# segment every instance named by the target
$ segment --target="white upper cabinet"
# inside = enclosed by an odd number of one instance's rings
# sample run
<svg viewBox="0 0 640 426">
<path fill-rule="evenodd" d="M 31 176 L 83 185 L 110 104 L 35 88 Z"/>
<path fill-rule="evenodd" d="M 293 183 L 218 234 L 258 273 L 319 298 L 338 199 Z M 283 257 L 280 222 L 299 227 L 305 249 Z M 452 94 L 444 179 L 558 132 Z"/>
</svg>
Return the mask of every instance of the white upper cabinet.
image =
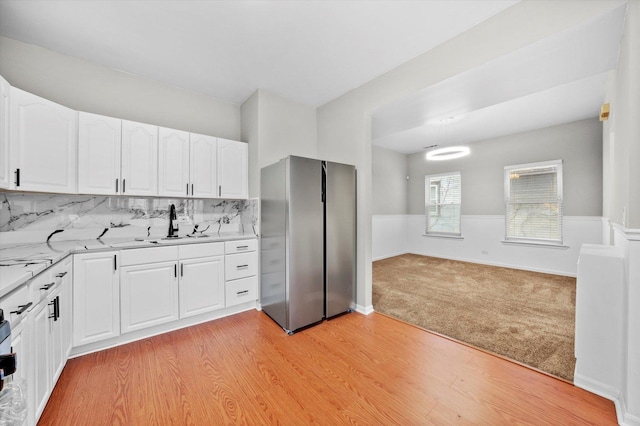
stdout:
<svg viewBox="0 0 640 426">
<path fill-rule="evenodd" d="M 217 173 L 217 138 L 208 136 L 190 133 L 190 172 L 191 196 L 205 198 L 217 198 L 218 194 Z"/>
<path fill-rule="evenodd" d="M 185 197 L 191 195 L 191 190 L 189 182 L 189 152 L 190 138 L 188 132 L 161 127 L 159 129 L 159 163 L 158 170 L 159 172 L 158 195 L 165 196 Z"/>
<path fill-rule="evenodd" d="M 10 85 L 5 79 L 0 76 L 0 188 L 8 189 L 11 185 L 11 181 L 9 157 L 9 128 L 10 106 Z"/>
<path fill-rule="evenodd" d="M 122 183 L 121 194 L 126 195 L 130 195 L 153 196 L 157 195 L 158 169 L 158 127 L 151 125 L 124 120 L 122 120 L 122 166 L 121 171 Z"/>
<path fill-rule="evenodd" d="M 11 87 L 10 136 L 11 171 L 14 175 L 15 181 L 10 187 L 17 190 L 68 193 L 76 193 L 76 147 L 77 115 L 76 111 L 24 91 Z"/>
<path fill-rule="evenodd" d="M 248 147 L 246 143 L 89 113 L 76 111 L 11 86 L 0 75 L 0 189 L 54 193 L 71 193 L 104 195 L 151 196 L 248 199 Z"/>
<path fill-rule="evenodd" d="M 248 146 L 246 143 L 218 138 L 218 160 L 217 165 L 218 187 L 218 198 L 246 199 L 248 196 Z"/>
<path fill-rule="evenodd" d="M 121 166 L 121 120 L 114 118 L 79 111 L 78 120 L 78 136 L 79 140 L 78 151 L 78 192 L 82 194 L 92 194 L 115 195 L 120 193 L 122 187 L 120 174 Z"/>
</svg>

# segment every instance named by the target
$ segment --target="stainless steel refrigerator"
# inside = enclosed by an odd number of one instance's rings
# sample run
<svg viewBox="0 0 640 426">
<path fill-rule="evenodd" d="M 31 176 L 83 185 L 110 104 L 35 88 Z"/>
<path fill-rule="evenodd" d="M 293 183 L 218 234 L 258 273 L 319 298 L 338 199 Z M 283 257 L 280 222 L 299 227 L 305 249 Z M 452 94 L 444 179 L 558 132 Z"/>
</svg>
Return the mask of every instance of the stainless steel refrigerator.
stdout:
<svg viewBox="0 0 640 426">
<path fill-rule="evenodd" d="M 290 156 L 261 170 L 261 309 L 290 334 L 300 329 L 349 311 L 355 306 L 356 206 L 356 171 L 354 166 L 294 156 Z"/>
</svg>

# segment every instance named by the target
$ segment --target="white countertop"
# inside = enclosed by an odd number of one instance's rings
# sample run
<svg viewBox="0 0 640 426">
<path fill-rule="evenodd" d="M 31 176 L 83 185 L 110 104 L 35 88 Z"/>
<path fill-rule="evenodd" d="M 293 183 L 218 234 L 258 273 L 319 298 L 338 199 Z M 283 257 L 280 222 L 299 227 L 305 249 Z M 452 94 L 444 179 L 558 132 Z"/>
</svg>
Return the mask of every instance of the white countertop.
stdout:
<svg viewBox="0 0 640 426">
<path fill-rule="evenodd" d="M 0 245 L 0 298 L 12 291 L 36 275 L 70 255 L 76 253 L 151 247 L 167 245 L 175 245 L 205 243 L 258 238 L 255 234 L 230 233 L 203 237 L 183 237 L 176 239 L 168 239 L 161 237 L 148 237 L 143 240 L 126 237 L 103 239 L 58 241 L 46 243 L 24 243 Z"/>
</svg>

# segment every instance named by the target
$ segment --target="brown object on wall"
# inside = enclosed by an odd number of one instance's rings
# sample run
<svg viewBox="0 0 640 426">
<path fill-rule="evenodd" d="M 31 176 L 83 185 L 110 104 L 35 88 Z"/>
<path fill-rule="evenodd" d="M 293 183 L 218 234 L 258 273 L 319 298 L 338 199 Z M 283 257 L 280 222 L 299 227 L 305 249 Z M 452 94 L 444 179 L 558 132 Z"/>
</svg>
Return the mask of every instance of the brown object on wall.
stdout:
<svg viewBox="0 0 640 426">
<path fill-rule="evenodd" d="M 601 106 L 600 115 L 600 121 L 604 121 L 608 120 L 610 111 L 610 105 L 609 103 L 605 103 Z"/>
</svg>

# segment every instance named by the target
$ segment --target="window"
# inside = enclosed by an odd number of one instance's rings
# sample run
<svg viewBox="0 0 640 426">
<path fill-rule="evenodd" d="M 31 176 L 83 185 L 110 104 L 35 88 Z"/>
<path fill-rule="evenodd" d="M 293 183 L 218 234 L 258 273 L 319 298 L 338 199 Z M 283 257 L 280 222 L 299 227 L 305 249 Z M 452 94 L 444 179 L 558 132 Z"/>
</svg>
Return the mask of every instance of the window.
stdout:
<svg viewBox="0 0 640 426">
<path fill-rule="evenodd" d="M 426 234 L 453 235 L 460 235 L 461 178 L 459 172 L 425 176 L 425 210 L 427 218 Z"/>
<path fill-rule="evenodd" d="M 506 166 L 504 175 L 505 189 L 506 219 L 506 241 L 562 244 L 562 208 L 563 204 L 562 187 L 562 160 L 535 163 L 513 166 Z"/>
</svg>

